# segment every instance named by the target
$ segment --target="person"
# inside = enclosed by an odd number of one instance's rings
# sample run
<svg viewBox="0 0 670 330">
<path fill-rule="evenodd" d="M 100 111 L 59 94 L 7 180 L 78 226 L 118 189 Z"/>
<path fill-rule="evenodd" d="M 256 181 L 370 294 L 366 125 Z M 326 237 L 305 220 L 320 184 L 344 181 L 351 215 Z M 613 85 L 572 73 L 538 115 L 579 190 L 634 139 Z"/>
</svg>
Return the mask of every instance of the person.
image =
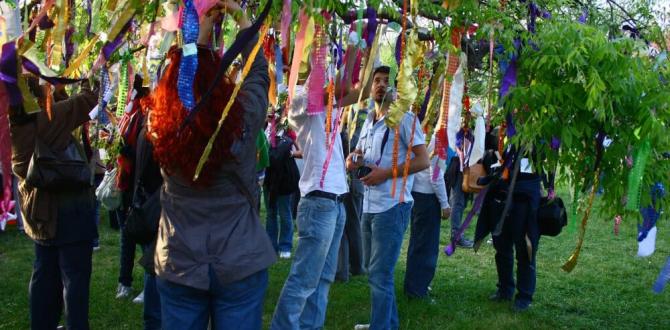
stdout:
<svg viewBox="0 0 670 330">
<path fill-rule="evenodd" d="M 272 242 L 274 247 L 280 258 L 285 259 L 290 259 L 293 242 L 293 226 L 292 207 L 291 202 L 293 193 L 298 191 L 298 182 L 300 175 L 295 161 L 292 157 L 292 149 L 294 142 L 288 135 L 285 130 L 281 129 L 277 132 L 272 132 L 268 127 L 267 134 L 270 135 L 275 133 L 275 137 L 269 136 L 268 139 L 274 139 L 275 144 L 270 146 L 269 154 L 270 164 L 266 172 L 264 181 L 263 190 L 266 209 L 266 230 Z"/>
<path fill-rule="evenodd" d="M 208 100 L 201 98 L 211 85 L 221 60 L 217 51 L 201 46 L 197 47 L 198 68 L 193 83 L 194 97 L 204 102 L 192 121 L 182 128 L 188 112 L 179 100 L 177 84 L 182 51 L 173 47 L 168 53 L 169 64 L 151 97 L 148 127 L 148 137 L 154 148 L 153 154 L 160 167 L 164 182 L 160 192 L 161 214 L 155 251 L 154 264 L 157 285 L 161 302 L 161 321 L 163 329 L 207 329 L 210 322 L 212 329 L 260 329 L 262 324 L 263 301 L 268 283 L 268 267 L 277 260 L 273 247 L 260 222 L 256 199 L 258 186 L 256 178 L 256 138 L 264 123 L 268 100 L 269 79 L 267 62 L 262 53 L 249 57 L 259 38 L 257 34 L 248 40 L 241 53 L 242 58 L 252 62 L 246 78 L 242 83 L 237 98 L 231 98 L 235 85 L 230 77 L 225 77 L 214 88 Z M 207 45 L 210 32 L 221 8 L 234 17 L 242 33 L 251 25 L 245 12 L 235 0 L 218 1 L 215 8 L 201 19 L 199 45 Z M 198 178 L 194 180 L 198 161 L 217 125 L 226 103 L 232 99 L 233 103 L 219 134 L 212 145 L 212 151 Z"/>
<path fill-rule="evenodd" d="M 412 195 L 414 202 L 412 214 L 409 246 L 407 250 L 407 259 L 404 283 L 404 291 L 407 296 L 414 298 L 427 298 L 429 291 L 429 286 L 435 274 L 439 250 L 440 228 L 441 218 L 448 218 L 451 211 L 446 191 L 445 183 L 443 179 L 443 172 L 438 163 L 439 159 L 435 151 L 436 136 L 434 133 L 426 151 L 431 155 L 431 167 L 415 174 L 414 183 L 412 189 Z"/>
<path fill-rule="evenodd" d="M 347 282 L 351 276 L 364 274 L 366 270 L 363 264 L 362 239 L 360 220 L 362 215 L 363 195 L 363 185 L 355 173 L 348 173 L 349 193 L 345 195 L 344 202 L 346 213 L 346 221 L 340 247 L 336 279 L 343 282 Z M 346 114 L 342 132 L 345 152 L 347 155 L 354 150 L 360 135 L 361 129 L 368 115 L 368 108 L 364 101 L 359 104 L 352 106 Z"/>
<path fill-rule="evenodd" d="M 394 284 L 394 269 L 399 256 L 404 234 L 408 225 L 413 198 L 409 191 L 413 185 L 413 174 L 429 167 L 429 160 L 420 123 L 412 113 L 405 113 L 398 124 L 398 129 L 387 127 L 385 119 L 393 98 L 393 90 L 389 86 L 390 67 L 380 66 L 375 69 L 372 76 L 372 93 L 375 103 L 375 112 L 370 114 L 362 128 L 356 149 L 347 158 L 347 170 L 356 171 L 365 187 L 364 194 L 362 224 L 364 261 L 368 270 L 368 280 L 371 291 L 371 317 L 369 327 L 373 329 L 398 329 L 399 325 Z M 395 138 L 399 139 L 397 173 L 404 173 L 405 166 L 409 167 L 407 180 L 403 191 L 403 178 L 401 174 L 393 192 L 393 170 L 392 162 L 394 151 L 393 145 Z M 403 162 L 410 151 L 414 156 L 408 165 Z"/>
<path fill-rule="evenodd" d="M 485 197 L 477 226 L 476 238 L 480 241 L 502 221 L 502 226 L 499 234 L 493 234 L 493 245 L 496 251 L 495 260 L 498 278 L 497 283 L 497 290 L 490 296 L 490 300 L 498 302 L 509 302 L 513 300 L 512 310 L 516 312 L 523 312 L 530 308 L 536 285 L 536 258 L 540 235 L 536 217 L 540 202 L 541 192 L 541 177 L 535 171 L 531 165 L 527 154 L 516 150 L 512 148 L 507 154 L 517 160 L 512 164 L 508 180 L 499 179 L 492 182 L 489 191 Z M 490 166 L 489 172 L 491 177 L 499 177 L 501 172 L 501 165 L 496 168 Z M 506 217 L 502 220 L 501 215 L 507 202 L 511 203 Z M 513 191 L 509 187 L 513 176 L 517 176 Z M 517 261 L 516 282 L 514 276 L 514 257 Z M 511 197 L 508 201 L 508 197 L 511 192 Z"/>
<path fill-rule="evenodd" d="M 336 120 L 332 120 L 331 134 L 335 134 L 334 139 L 330 142 L 326 133 L 326 112 L 308 115 L 307 110 L 307 92 L 303 86 L 297 86 L 289 111 L 289 126 L 297 132 L 297 139 L 304 162 L 303 170 L 299 183 L 301 197 L 299 202 L 297 215 L 298 241 L 290 271 L 282 290 L 274 312 L 270 328 L 275 330 L 298 329 L 319 329 L 324 325 L 330 285 L 334 282 L 340 240 L 344 226 L 345 211 L 342 202 L 343 196 L 347 191 L 341 136 L 334 129 Z M 345 85 L 339 84 L 335 88 L 337 106 L 342 107 L 353 103 L 361 90 L 351 88 L 351 76 L 355 57 L 350 55 L 346 61 Z M 333 142 L 331 159 L 321 183 L 324 166 L 327 156 L 328 149 L 323 147 Z"/>
<path fill-rule="evenodd" d="M 69 98 L 52 104 L 50 120 L 45 110 L 35 114 L 26 114 L 22 105 L 10 107 L 10 128 L 12 148 L 12 168 L 18 179 L 19 200 L 26 234 L 34 241 L 35 259 L 29 288 L 30 304 L 30 321 L 32 329 L 54 329 L 58 326 L 64 304 L 66 312 L 65 324 L 68 329 L 88 329 L 90 280 L 92 268 L 92 243 L 98 236 L 94 218 L 95 212 L 95 199 L 92 184 L 60 190 L 34 187 L 26 180 L 36 143 L 44 143 L 50 150 L 59 151 L 69 149 L 73 143 L 77 151 L 82 150 L 80 143 L 72 136 L 73 130 L 90 120 L 89 113 L 96 105 L 97 97 L 86 82 L 82 84 L 80 93 Z M 46 98 L 37 78 L 27 77 L 31 93 L 36 98 L 41 109 L 45 109 Z"/>
<path fill-rule="evenodd" d="M 158 191 L 162 185 L 163 181 L 160 171 L 160 167 L 154 159 L 152 155 L 153 148 L 149 139 L 147 139 L 147 129 L 146 124 L 149 108 L 140 105 L 148 101 L 143 98 L 139 100 L 140 107 L 138 115 L 140 115 L 138 119 L 141 125 L 136 137 L 136 148 L 133 172 L 133 185 L 140 185 L 136 191 L 143 191 L 145 198 L 152 195 Z M 156 284 L 156 277 L 154 263 L 154 255 L 156 243 L 156 238 L 150 243 L 142 246 L 143 254 L 139 262 L 145 270 L 144 275 L 144 288 L 141 294 L 132 301 L 140 300 L 143 304 L 143 317 L 145 330 L 160 330 L 162 325 L 161 320 L 161 306 L 159 293 Z"/>
</svg>

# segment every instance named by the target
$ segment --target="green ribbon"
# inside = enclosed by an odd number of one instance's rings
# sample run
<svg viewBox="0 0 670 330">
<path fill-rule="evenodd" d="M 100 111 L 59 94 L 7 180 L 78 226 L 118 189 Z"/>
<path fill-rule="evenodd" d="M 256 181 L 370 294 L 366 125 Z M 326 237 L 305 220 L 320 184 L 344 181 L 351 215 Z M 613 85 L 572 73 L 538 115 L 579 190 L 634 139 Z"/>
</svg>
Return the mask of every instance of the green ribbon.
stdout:
<svg viewBox="0 0 670 330">
<path fill-rule="evenodd" d="M 628 190 L 627 201 L 625 209 L 631 211 L 637 211 L 640 207 L 640 195 L 641 185 L 648 158 L 651 151 L 651 145 L 649 139 L 645 139 L 637 146 L 634 158 L 634 165 L 628 177 Z"/>
<path fill-rule="evenodd" d="M 119 75 L 119 87 L 117 101 L 116 116 L 119 117 L 123 116 L 125 110 L 128 92 L 128 83 L 129 85 L 128 72 L 129 58 L 126 56 L 124 56 L 121 63 Z"/>
</svg>

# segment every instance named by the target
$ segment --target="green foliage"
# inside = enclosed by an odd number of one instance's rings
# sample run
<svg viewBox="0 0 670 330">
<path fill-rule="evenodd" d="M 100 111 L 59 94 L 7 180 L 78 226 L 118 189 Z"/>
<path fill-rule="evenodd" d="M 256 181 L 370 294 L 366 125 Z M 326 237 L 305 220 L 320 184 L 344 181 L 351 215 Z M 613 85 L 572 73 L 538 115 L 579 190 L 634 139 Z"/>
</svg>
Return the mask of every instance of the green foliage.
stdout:
<svg viewBox="0 0 670 330">
<path fill-rule="evenodd" d="M 519 58 L 518 87 L 513 89 L 506 105 L 506 111 L 518 110 L 516 117 L 518 133 L 515 142 L 534 147 L 547 156 L 550 164 L 559 163 L 564 175 L 575 188 L 586 189 L 591 185 L 594 177 L 597 133 L 602 130 L 614 142 L 604 151 L 600 168 L 603 174 L 601 182 L 605 192 L 603 197 L 610 207 L 604 210 L 610 214 L 623 213 L 622 198 L 626 192 L 625 185 L 630 170 L 625 161 L 645 138 L 652 142 L 652 154 L 647 165 L 642 186 L 646 188 L 655 182 L 662 182 L 668 187 L 670 162 L 661 157 L 661 153 L 670 150 L 666 123 L 670 122 L 670 88 L 659 76 L 668 70 L 667 60 L 657 71 L 653 69 L 654 62 L 646 56 L 644 45 L 631 39 L 619 39 L 609 40 L 604 29 L 572 22 L 552 20 L 538 26 L 538 32 L 523 48 Z M 562 145 L 559 153 L 552 151 L 548 143 L 553 137 L 560 138 Z M 648 188 L 642 192 L 643 204 L 648 203 Z M 541 167 L 546 164 L 535 164 Z"/>
</svg>

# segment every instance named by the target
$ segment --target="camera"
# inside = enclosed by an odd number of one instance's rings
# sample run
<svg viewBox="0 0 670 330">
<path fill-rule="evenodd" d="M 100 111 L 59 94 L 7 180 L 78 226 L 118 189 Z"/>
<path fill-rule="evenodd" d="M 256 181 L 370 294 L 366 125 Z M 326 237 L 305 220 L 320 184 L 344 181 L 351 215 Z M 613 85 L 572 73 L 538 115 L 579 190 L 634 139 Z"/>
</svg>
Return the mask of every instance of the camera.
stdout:
<svg viewBox="0 0 670 330">
<path fill-rule="evenodd" d="M 372 170 L 370 167 L 366 166 L 362 166 L 358 168 L 356 174 L 357 178 L 361 179 L 362 178 L 366 176 L 372 172 Z"/>
</svg>

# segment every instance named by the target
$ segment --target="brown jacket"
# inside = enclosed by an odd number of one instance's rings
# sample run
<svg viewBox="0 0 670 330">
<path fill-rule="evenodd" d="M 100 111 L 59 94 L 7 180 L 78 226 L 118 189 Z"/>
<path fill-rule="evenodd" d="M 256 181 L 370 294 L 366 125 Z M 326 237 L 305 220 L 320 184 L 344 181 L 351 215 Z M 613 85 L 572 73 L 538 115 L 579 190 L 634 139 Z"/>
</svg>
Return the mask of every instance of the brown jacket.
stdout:
<svg viewBox="0 0 670 330">
<path fill-rule="evenodd" d="M 52 121 L 48 119 L 45 110 L 38 113 L 35 122 L 19 125 L 10 125 L 12 148 L 12 163 L 13 171 L 19 179 L 18 187 L 20 206 L 25 224 L 25 231 L 34 240 L 51 240 L 56 238 L 59 199 L 63 197 L 56 193 L 34 188 L 27 184 L 25 180 L 29 163 L 34 151 L 35 139 L 36 134 L 51 148 L 55 150 L 64 150 L 70 141 L 72 131 L 79 126 L 89 120 L 89 113 L 97 102 L 97 96 L 87 88 L 83 88 L 81 93 L 68 99 L 52 104 Z"/>
</svg>

